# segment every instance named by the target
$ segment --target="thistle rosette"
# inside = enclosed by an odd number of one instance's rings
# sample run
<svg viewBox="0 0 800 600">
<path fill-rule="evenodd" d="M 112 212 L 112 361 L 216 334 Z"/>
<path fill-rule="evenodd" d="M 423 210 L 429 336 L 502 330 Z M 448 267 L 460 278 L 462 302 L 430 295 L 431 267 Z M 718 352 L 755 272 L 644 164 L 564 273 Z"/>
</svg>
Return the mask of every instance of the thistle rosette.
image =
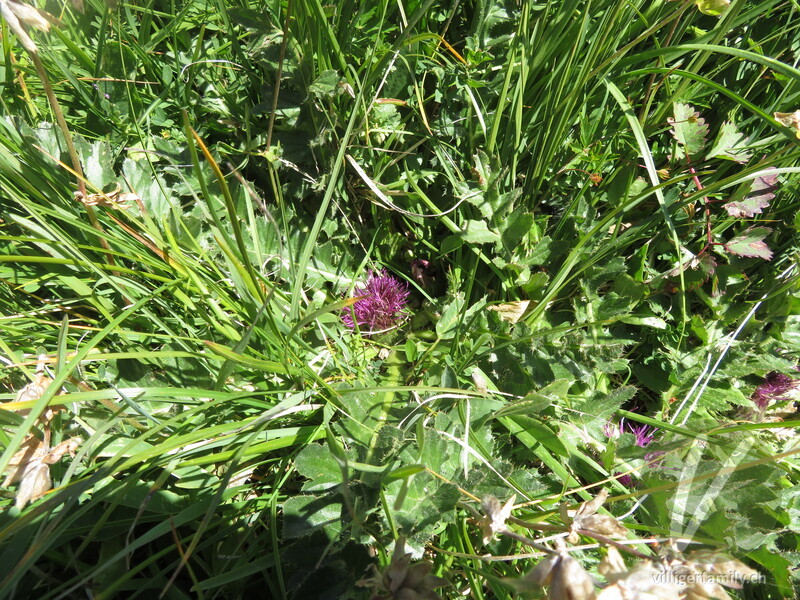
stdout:
<svg viewBox="0 0 800 600">
<path fill-rule="evenodd" d="M 406 306 L 409 294 L 408 286 L 388 274 L 384 269 L 379 272 L 369 271 L 367 279 L 363 287 L 355 287 L 353 296 L 358 298 L 354 304 L 343 311 L 341 317 L 346 326 L 353 329 L 358 325 L 361 332 L 369 335 L 386 331 L 397 327 L 407 315 Z"/>
</svg>

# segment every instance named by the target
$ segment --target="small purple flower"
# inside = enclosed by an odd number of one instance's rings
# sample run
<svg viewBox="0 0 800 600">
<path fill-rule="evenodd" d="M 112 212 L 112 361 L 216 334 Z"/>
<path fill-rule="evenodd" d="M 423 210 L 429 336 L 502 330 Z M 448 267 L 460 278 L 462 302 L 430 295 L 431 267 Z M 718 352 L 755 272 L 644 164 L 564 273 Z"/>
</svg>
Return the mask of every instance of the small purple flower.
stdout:
<svg viewBox="0 0 800 600">
<path fill-rule="evenodd" d="M 636 440 L 635 442 L 637 446 L 644 448 L 652 442 L 655 436 L 654 431 L 650 426 L 642 424 L 634 424 L 629 422 L 627 425 L 629 432 L 635 436 Z"/>
<path fill-rule="evenodd" d="M 609 438 L 614 439 L 618 438 L 621 432 L 618 426 L 609 420 L 604 425 L 602 429 L 603 433 Z"/>
<path fill-rule="evenodd" d="M 790 400 L 785 394 L 790 391 L 797 389 L 799 381 L 787 375 L 776 372 L 770 372 L 765 378 L 764 382 L 756 388 L 751 397 L 751 398 L 759 409 L 763 410 L 768 407 L 771 403 L 776 402 Z"/>
<path fill-rule="evenodd" d="M 630 488 L 633 484 L 633 480 L 630 474 L 623 474 L 619 472 L 615 472 L 615 477 L 619 483 L 626 487 Z"/>
<path fill-rule="evenodd" d="M 355 288 L 353 296 L 359 299 L 351 306 L 346 308 L 341 315 L 342 320 L 349 328 L 355 328 L 356 324 L 367 334 L 382 332 L 396 327 L 403 319 L 405 312 L 405 307 L 409 293 L 407 284 L 400 282 L 383 270 L 379 272 L 368 272 L 367 280 L 364 286 Z"/>
</svg>

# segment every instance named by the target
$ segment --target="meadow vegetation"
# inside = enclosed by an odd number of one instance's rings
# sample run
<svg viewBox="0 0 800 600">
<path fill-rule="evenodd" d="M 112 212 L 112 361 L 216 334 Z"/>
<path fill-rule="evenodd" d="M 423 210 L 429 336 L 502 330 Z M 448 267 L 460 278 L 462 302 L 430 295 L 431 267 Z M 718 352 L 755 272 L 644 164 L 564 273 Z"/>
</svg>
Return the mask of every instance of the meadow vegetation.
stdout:
<svg viewBox="0 0 800 600">
<path fill-rule="evenodd" d="M 795 410 L 800 394 L 800 291 L 797 272 L 800 153 L 800 5 L 794 0 L 408 0 L 323 3 L 316 0 L 81 0 L 35 3 L 3 0 L 0 65 L 0 466 L 0 598 L 500 598 L 793 598 L 800 576 L 800 451 Z"/>
</svg>

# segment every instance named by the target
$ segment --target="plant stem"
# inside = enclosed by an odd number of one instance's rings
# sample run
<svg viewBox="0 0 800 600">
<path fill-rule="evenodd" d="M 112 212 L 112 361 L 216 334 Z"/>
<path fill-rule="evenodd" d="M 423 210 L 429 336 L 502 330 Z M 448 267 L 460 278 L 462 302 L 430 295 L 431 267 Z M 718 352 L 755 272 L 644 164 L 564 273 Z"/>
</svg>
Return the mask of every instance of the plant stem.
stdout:
<svg viewBox="0 0 800 600">
<path fill-rule="evenodd" d="M 43 64 L 37 52 L 28 52 L 33 62 L 39 77 L 42 82 L 47 97 L 67 146 L 72 168 L 76 175 L 76 184 L 81 199 L 87 198 L 85 180 L 78 154 L 69 129 Z M 116 264 L 112 255 L 107 240 L 103 237 L 104 231 L 93 207 L 83 203 L 91 225 L 102 235 L 98 236 L 100 245 L 107 251 L 106 259 L 111 266 Z"/>
</svg>

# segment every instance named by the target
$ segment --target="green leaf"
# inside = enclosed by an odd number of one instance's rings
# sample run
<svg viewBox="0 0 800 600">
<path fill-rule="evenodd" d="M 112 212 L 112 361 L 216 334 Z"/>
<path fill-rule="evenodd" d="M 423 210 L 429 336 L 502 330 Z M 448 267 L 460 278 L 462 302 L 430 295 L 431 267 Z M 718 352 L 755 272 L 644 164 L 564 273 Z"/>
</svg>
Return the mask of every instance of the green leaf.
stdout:
<svg viewBox="0 0 800 600">
<path fill-rule="evenodd" d="M 410 477 L 418 473 L 425 471 L 426 469 L 425 465 L 419 464 L 413 464 L 400 467 L 386 474 L 383 480 L 388 483 L 393 481 Z"/>
<path fill-rule="evenodd" d="M 318 444 L 310 444 L 302 449 L 296 458 L 295 467 L 298 473 L 309 480 L 303 486 L 303 491 L 319 491 L 333 488 L 342 483 L 343 476 L 342 468 L 326 445 Z"/>
<path fill-rule="evenodd" d="M 706 157 L 707 160 L 711 158 L 721 158 L 731 160 L 740 163 L 745 163 L 751 158 L 751 152 L 747 150 L 748 144 L 748 139 L 743 133 L 739 132 L 735 124 L 726 120 L 721 127 L 716 140 Z"/>
<path fill-rule="evenodd" d="M 729 385 L 725 386 L 721 385 L 717 387 L 707 387 L 704 391 L 700 399 L 700 405 L 707 409 L 714 410 L 720 412 L 730 409 L 731 405 L 736 406 L 753 405 L 744 394 L 739 389 Z"/>
<path fill-rule="evenodd" d="M 701 153 L 705 145 L 708 132 L 708 126 L 705 121 L 691 105 L 680 103 L 674 103 L 673 108 L 674 117 L 666 119 L 672 125 L 671 132 L 683 152 L 678 158 L 682 158 L 686 155 L 693 157 Z"/>
<path fill-rule="evenodd" d="M 283 506 L 284 521 L 283 528 L 283 538 L 295 538 L 308 535 L 319 529 L 324 529 L 330 538 L 336 539 L 342 531 L 342 516 L 344 511 L 339 494 L 327 494 L 323 495 L 301 495 L 288 498 Z"/>
<path fill-rule="evenodd" d="M 81 138 L 75 138 L 75 144 L 80 154 L 81 154 L 85 176 L 88 182 L 93 185 L 102 188 L 116 180 L 116 178 L 113 167 L 114 160 L 111 153 L 110 145 L 106 142 L 96 141 L 90 145 L 87 141 Z"/>
<path fill-rule="evenodd" d="M 465 301 L 462 297 L 456 297 L 446 304 L 436 325 L 436 330 L 437 336 L 441 339 L 448 339 L 453 337 L 460 319 L 460 315 L 463 309 Z"/>
<path fill-rule="evenodd" d="M 695 0 L 695 3 L 701 13 L 711 16 L 720 16 L 730 6 L 731 0 Z"/>
<path fill-rule="evenodd" d="M 791 560 L 785 556 L 772 552 L 766 548 L 759 548 L 748 553 L 748 557 L 762 566 L 770 573 L 775 580 L 777 591 L 780 597 L 789 598 L 793 597 L 796 591 L 791 580 L 792 578 L 791 574 L 793 569 L 797 562 Z"/>
<path fill-rule="evenodd" d="M 737 256 L 761 258 L 767 260 L 771 260 L 773 253 L 763 240 L 772 230 L 766 227 L 754 227 L 749 229 L 742 234 L 733 238 L 723 245 L 726 251 Z"/>
<path fill-rule="evenodd" d="M 322 72 L 311 84 L 308 89 L 309 94 L 319 97 L 332 97 L 342 92 L 342 86 L 340 86 L 341 78 L 336 70 L 330 69 Z"/>
<path fill-rule="evenodd" d="M 529 234 L 534 226 L 534 217 L 531 213 L 516 212 L 511 215 L 509 219 L 503 221 L 500 227 L 502 243 L 507 252 L 513 253 L 518 244 Z"/>
<path fill-rule="evenodd" d="M 481 220 L 467 220 L 466 224 L 460 235 L 465 242 L 478 244 L 491 243 L 500 241 L 500 235 L 489 229 L 485 221 Z"/>
<path fill-rule="evenodd" d="M 723 205 L 729 215 L 738 218 L 750 218 L 757 214 L 761 214 L 763 210 L 769 206 L 770 202 L 775 196 L 775 192 L 778 187 L 778 175 L 768 173 L 756 178 L 753 182 L 750 191 L 742 201 L 733 201 Z"/>
<path fill-rule="evenodd" d="M 539 393 L 531 392 L 520 400 L 508 403 L 493 415 L 493 419 L 517 414 L 528 415 L 533 415 L 539 413 L 548 407 L 553 402 L 550 398 Z"/>
</svg>

